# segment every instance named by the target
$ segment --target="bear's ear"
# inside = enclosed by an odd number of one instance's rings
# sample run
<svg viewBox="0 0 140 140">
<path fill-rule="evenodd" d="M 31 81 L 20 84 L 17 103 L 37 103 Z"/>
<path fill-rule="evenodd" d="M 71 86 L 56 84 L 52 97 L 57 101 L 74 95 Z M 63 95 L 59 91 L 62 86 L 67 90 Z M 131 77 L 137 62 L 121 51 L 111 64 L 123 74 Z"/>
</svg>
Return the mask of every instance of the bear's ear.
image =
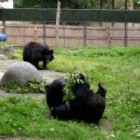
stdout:
<svg viewBox="0 0 140 140">
<path fill-rule="evenodd" d="M 45 89 L 48 90 L 50 86 L 51 85 L 45 85 Z"/>
<path fill-rule="evenodd" d="M 49 50 L 49 53 L 52 54 L 55 52 L 53 50 Z"/>
</svg>

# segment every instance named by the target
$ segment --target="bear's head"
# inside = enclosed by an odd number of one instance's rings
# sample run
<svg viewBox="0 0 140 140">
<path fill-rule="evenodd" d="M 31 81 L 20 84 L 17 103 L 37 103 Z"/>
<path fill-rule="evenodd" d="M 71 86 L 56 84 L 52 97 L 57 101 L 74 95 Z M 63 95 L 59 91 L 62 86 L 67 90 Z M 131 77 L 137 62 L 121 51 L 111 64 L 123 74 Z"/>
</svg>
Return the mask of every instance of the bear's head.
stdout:
<svg viewBox="0 0 140 140">
<path fill-rule="evenodd" d="M 43 60 L 45 60 L 46 64 L 54 59 L 54 54 L 53 56 L 54 51 L 52 50 L 47 49 L 49 48 L 44 48 L 42 51 Z"/>
<path fill-rule="evenodd" d="M 55 80 L 50 84 L 45 86 L 46 90 L 46 99 L 48 100 L 46 100 L 48 105 L 50 108 L 58 105 L 62 104 L 63 100 L 63 89 L 67 81 L 65 78 L 60 78 Z"/>
</svg>

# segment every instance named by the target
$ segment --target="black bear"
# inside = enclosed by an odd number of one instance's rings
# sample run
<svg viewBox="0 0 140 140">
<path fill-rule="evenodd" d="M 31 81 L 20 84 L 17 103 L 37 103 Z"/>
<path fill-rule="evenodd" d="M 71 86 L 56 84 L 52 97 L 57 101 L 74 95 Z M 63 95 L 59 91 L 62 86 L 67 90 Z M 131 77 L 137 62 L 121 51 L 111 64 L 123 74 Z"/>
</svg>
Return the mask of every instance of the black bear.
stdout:
<svg viewBox="0 0 140 140">
<path fill-rule="evenodd" d="M 64 85 L 63 83 L 63 80 L 58 80 L 60 79 L 55 80 L 51 85 L 52 86 L 46 88 L 46 98 L 49 96 L 48 100 L 47 98 L 47 103 L 50 108 L 51 100 L 53 97 L 53 102 L 57 102 L 56 104 L 53 104 L 50 109 L 53 117 L 62 120 L 69 120 L 71 119 L 80 121 L 84 121 L 88 123 L 93 123 L 91 122 L 98 124 L 102 116 L 105 109 L 106 103 L 105 101 L 106 89 L 103 84 L 99 83 L 98 86 L 98 90 L 95 94 L 90 88 L 90 86 L 88 82 L 86 82 L 84 77 L 81 73 L 81 79 L 85 82 L 79 83 L 75 83 L 72 88 L 75 98 L 66 102 L 63 102 L 63 89 L 66 83 L 66 80 Z M 59 100 L 59 104 L 57 101 L 58 101 L 59 96 L 61 96 L 61 99 Z M 56 96 L 57 92 L 59 94 Z M 53 87 L 57 87 L 58 88 L 53 88 Z M 55 94 L 55 98 L 54 96 Z"/>
<path fill-rule="evenodd" d="M 65 85 L 67 80 L 64 78 L 60 78 L 55 80 L 49 85 L 46 85 L 46 90 L 47 92 L 46 97 L 46 101 L 50 109 L 54 107 L 62 104 L 63 102 L 63 89 Z"/>
<path fill-rule="evenodd" d="M 47 45 L 43 45 L 39 43 L 35 42 L 31 42 L 27 43 L 25 46 L 24 44 L 23 55 L 23 60 L 29 62 L 34 65 L 37 69 L 42 69 L 39 66 L 39 61 L 43 61 L 43 69 L 46 69 L 47 67 L 48 62 L 52 61 L 54 58 L 53 53 L 54 53 L 52 49 L 51 51 Z"/>
</svg>

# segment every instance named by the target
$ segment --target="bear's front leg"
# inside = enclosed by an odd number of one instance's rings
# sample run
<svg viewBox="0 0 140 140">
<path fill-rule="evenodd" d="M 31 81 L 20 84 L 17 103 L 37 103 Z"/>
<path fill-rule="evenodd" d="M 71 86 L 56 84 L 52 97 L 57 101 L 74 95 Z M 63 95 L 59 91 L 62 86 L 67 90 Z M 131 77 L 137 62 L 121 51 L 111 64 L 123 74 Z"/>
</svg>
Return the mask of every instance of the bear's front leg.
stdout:
<svg viewBox="0 0 140 140">
<path fill-rule="evenodd" d="M 46 60 L 43 60 L 43 69 L 48 69 Z"/>
<path fill-rule="evenodd" d="M 34 61 L 33 64 L 38 70 L 40 70 L 39 66 L 39 62 L 38 61 Z"/>
</svg>

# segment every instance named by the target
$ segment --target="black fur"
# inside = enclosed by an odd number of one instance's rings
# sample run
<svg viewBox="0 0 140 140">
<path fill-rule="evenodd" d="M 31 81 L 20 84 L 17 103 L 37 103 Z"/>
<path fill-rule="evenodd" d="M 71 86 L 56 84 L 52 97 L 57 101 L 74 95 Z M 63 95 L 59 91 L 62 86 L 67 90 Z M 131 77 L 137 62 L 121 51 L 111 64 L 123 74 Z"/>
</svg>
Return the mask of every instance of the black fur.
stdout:
<svg viewBox="0 0 140 140">
<path fill-rule="evenodd" d="M 88 123 L 98 123 L 102 116 L 105 109 L 106 103 L 105 101 L 106 89 L 100 82 L 98 85 L 98 90 L 95 94 L 90 88 L 90 87 L 89 83 L 85 81 L 84 83 L 77 83 L 72 87 L 75 98 L 65 103 L 63 101 L 63 90 L 64 86 L 62 86 L 61 79 L 57 79 L 57 80 L 53 82 L 47 90 L 48 90 L 46 95 L 47 101 L 48 106 L 51 107 L 51 113 L 53 117 L 62 120 L 68 120 L 72 119 L 73 120 L 84 121 Z M 54 100 L 57 101 L 59 101 L 59 104 L 58 102 L 54 104 L 53 102 Z M 57 99 L 61 97 L 61 99 L 59 100 Z M 53 97 L 53 101 L 51 100 Z M 52 104 L 54 105 L 49 105 Z"/>
<path fill-rule="evenodd" d="M 46 101 L 50 109 L 53 107 L 60 105 L 63 103 L 63 87 L 64 87 L 66 83 L 66 79 L 64 78 L 59 78 L 61 79 L 54 80 L 50 85 L 46 85 L 46 90 L 47 92 L 46 97 Z"/>
<path fill-rule="evenodd" d="M 34 65 L 37 69 L 42 69 L 39 66 L 39 61 L 43 61 L 43 69 L 46 69 L 47 68 L 47 64 L 54 59 L 53 52 L 53 50 L 50 50 L 47 45 L 43 45 L 36 42 L 31 42 L 27 43 L 24 47 L 23 52 L 23 60 L 29 62 Z"/>
</svg>

